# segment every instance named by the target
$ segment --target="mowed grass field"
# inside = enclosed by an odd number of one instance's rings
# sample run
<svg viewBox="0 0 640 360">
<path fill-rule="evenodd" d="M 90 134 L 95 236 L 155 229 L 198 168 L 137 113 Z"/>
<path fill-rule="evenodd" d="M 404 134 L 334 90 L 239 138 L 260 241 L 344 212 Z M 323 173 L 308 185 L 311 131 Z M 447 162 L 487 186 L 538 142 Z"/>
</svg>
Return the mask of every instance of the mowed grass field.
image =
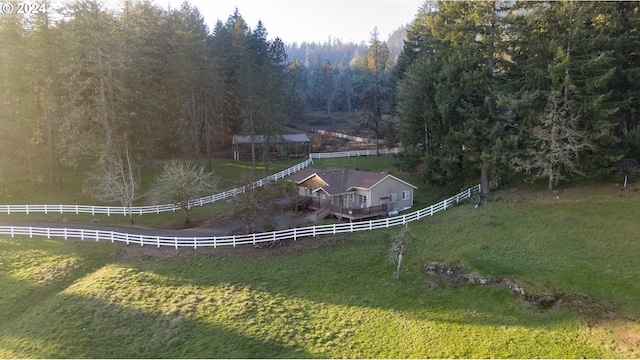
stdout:
<svg viewBox="0 0 640 360">
<path fill-rule="evenodd" d="M 161 249 L 100 242 L 0 237 L 0 358 L 314 358 L 490 358 L 640 358 L 640 252 L 638 210 L 640 186 L 634 184 L 624 191 L 610 183 L 565 185 L 557 194 L 519 183 L 496 190 L 490 202 L 475 209 L 474 203 L 463 204 L 409 225 L 412 236 L 405 254 L 400 280 L 395 279 L 395 266 L 388 261 L 390 238 L 398 229 L 292 241 L 272 248 L 184 249 Z M 465 284 L 454 287 L 423 271 L 424 263 L 453 264 L 484 278 L 508 279 L 532 293 L 553 294 L 564 300 L 553 310 L 541 310 L 515 295 L 498 281 L 486 286 Z M 441 195 L 434 193 L 419 195 L 426 201 Z M 386 170 L 386 165 L 378 161 L 376 170 Z M 335 162 L 316 166 L 338 166 Z"/>
</svg>

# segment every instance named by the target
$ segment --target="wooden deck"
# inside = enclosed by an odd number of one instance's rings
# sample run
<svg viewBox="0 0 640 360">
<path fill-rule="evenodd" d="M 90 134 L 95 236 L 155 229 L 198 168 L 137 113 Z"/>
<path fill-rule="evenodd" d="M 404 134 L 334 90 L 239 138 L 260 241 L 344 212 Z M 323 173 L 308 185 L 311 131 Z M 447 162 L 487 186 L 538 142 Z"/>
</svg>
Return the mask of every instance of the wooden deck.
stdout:
<svg viewBox="0 0 640 360">
<path fill-rule="evenodd" d="M 389 215 L 387 211 L 383 206 L 379 206 L 371 208 L 362 208 L 352 209 L 336 207 L 327 207 L 329 206 L 322 207 L 318 205 L 314 204 L 308 207 L 314 210 L 326 209 L 325 211 L 339 219 L 349 219 L 350 221 L 374 218 L 386 216 Z M 348 211 L 351 210 L 351 213 Z"/>
</svg>

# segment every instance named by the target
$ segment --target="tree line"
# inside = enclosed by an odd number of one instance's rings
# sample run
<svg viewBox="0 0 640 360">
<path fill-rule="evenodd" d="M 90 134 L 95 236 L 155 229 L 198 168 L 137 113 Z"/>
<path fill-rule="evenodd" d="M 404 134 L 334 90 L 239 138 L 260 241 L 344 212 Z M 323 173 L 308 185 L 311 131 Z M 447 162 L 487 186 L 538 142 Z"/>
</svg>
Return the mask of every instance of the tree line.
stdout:
<svg viewBox="0 0 640 360">
<path fill-rule="evenodd" d="M 225 22 L 219 21 L 210 30 L 198 9 L 185 2 L 178 8 L 163 9 L 146 0 L 124 2 L 116 7 L 106 7 L 96 0 L 66 1 L 58 9 L 45 2 L 44 11 L 31 14 L 4 14 L 0 19 L 0 32 L 3 42 L 0 52 L 0 97 L 2 101 L 0 143 L 0 181 L 23 175 L 33 182 L 44 181 L 52 189 L 62 188 L 63 168 L 93 168 L 93 178 L 129 178 L 136 173 L 140 182 L 140 165 L 157 157 L 181 155 L 193 160 L 198 167 L 210 164 L 215 153 L 230 154 L 232 135 L 266 135 L 266 140 L 279 133 L 283 124 L 302 118 L 310 108 L 326 109 L 328 117 L 336 110 L 351 111 L 369 109 L 375 126 L 381 102 L 375 95 L 383 81 L 387 84 L 393 58 L 375 30 L 371 42 L 376 55 L 372 58 L 368 46 L 359 45 L 348 64 L 334 63 L 318 54 L 310 67 L 294 57 L 289 59 L 285 44 L 278 38 L 267 40 L 268 32 L 260 21 L 254 29 L 248 25 L 237 9 Z M 260 151 L 259 146 L 270 147 L 268 141 L 252 145 L 254 174 L 257 162 L 263 161 L 268 172 L 268 151 Z M 128 172 L 126 177 L 115 174 L 115 170 Z M 378 88 L 372 93 L 371 86 L 374 82 Z"/>
<path fill-rule="evenodd" d="M 633 2 L 590 2 L 568 1 L 533 2 L 493 1 L 426 1 L 411 26 L 394 74 L 400 136 L 406 150 L 398 161 L 404 169 L 421 172 L 425 180 L 438 184 L 458 184 L 470 174 L 479 175 L 485 190 L 492 176 L 508 176 L 515 172 L 523 173 L 531 180 L 542 178 L 547 179 L 549 189 L 555 188 L 561 180 L 572 174 L 607 174 L 614 163 L 624 156 L 638 158 L 640 154 L 638 104 L 640 94 L 639 63 L 640 4 Z"/>
<path fill-rule="evenodd" d="M 308 110 L 323 110 L 330 120 L 333 111 L 358 111 L 363 124 L 379 139 L 385 130 L 393 143 L 395 131 L 406 150 L 398 159 L 400 168 L 421 173 L 426 181 L 438 184 L 457 184 L 470 175 L 479 175 L 485 189 L 491 177 L 523 172 L 532 179 L 546 177 L 551 189 L 569 174 L 605 174 L 614 162 L 624 156 L 637 158 L 640 154 L 638 123 L 638 59 L 640 5 L 633 2 L 598 2 L 426 1 L 409 27 L 404 46 L 398 58 L 374 28 L 367 46 L 334 42 L 326 45 L 339 50 L 340 60 L 332 60 L 318 51 L 310 62 L 310 44 L 286 46 L 278 37 L 270 41 L 264 24 L 251 28 L 238 11 L 209 29 L 198 9 L 185 2 L 178 8 L 163 9 L 147 1 L 127 1 L 112 9 L 95 0 L 65 2 L 62 7 L 32 14 L 4 14 L 0 19 L 0 125 L 0 181 L 23 175 L 33 182 L 43 181 L 52 189 L 61 188 L 63 168 L 95 168 L 96 177 L 140 179 L 140 165 L 163 155 L 185 155 L 198 166 L 209 164 L 216 151 L 230 154 L 232 134 L 275 136 L 284 124 L 302 119 Z M 262 160 L 268 170 L 267 142 L 253 145 L 253 165 Z M 305 46 L 306 59 L 298 59 L 294 52 Z"/>
<path fill-rule="evenodd" d="M 240 133 L 255 134 L 275 132 L 285 118 L 294 100 L 289 90 L 292 86 L 284 45 L 279 39 L 267 40 L 267 31 L 261 23 L 251 30 L 237 10 L 225 23 L 220 21 L 210 31 L 198 9 L 185 2 L 179 8 L 165 10 L 147 1 L 125 1 L 119 8 L 106 8 L 96 0 L 66 2 L 57 10 L 46 4 L 47 11 L 31 14 L 3 14 L 0 18 L 0 36 L 4 39 L 0 51 L 0 96 L 2 100 L 0 143 L 0 176 L 7 178 L 24 175 L 33 180 L 42 179 L 52 188 L 61 188 L 62 167 L 76 168 L 89 161 L 100 167 L 114 168 L 113 161 L 137 166 L 157 156 L 183 154 L 199 164 L 211 159 L 215 151 L 230 152 L 232 135 Z"/>
</svg>

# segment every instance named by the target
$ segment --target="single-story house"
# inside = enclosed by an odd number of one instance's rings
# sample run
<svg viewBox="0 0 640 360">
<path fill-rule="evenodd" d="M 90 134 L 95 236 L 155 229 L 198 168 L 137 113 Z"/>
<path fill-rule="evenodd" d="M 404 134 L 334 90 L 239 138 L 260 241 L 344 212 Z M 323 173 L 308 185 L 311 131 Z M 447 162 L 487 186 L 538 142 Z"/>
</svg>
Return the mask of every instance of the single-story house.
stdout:
<svg viewBox="0 0 640 360">
<path fill-rule="evenodd" d="M 254 135 L 253 138 L 249 135 L 245 136 L 238 135 L 234 135 L 232 140 L 233 152 L 233 156 L 235 160 L 247 161 L 251 160 L 251 146 L 252 140 L 255 145 L 256 155 L 256 159 L 262 159 L 265 144 L 268 139 L 269 147 L 269 155 L 271 159 L 292 158 L 301 158 L 308 157 L 311 150 L 311 142 L 309 138 L 305 133 L 297 134 L 272 135 L 267 137 L 266 135 Z"/>
<path fill-rule="evenodd" d="M 413 204 L 413 195 L 415 186 L 386 172 L 373 172 L 335 168 L 324 170 L 312 168 L 306 168 L 297 173 L 290 176 L 288 180 L 294 182 L 298 187 L 299 195 L 312 198 L 312 207 L 316 209 L 325 209 L 326 214 L 332 214 L 340 218 L 359 219 L 381 216 L 390 213 L 410 208 Z"/>
</svg>

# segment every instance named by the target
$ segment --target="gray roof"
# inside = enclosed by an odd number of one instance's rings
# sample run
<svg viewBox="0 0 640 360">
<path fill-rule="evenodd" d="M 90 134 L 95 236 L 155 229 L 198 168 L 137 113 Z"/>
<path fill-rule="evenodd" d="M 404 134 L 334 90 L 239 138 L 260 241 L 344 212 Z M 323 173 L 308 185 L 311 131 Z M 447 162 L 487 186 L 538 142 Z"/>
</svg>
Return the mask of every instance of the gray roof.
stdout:
<svg viewBox="0 0 640 360">
<path fill-rule="evenodd" d="M 303 133 L 299 134 L 271 135 L 271 142 L 310 142 L 309 138 L 306 134 Z M 234 135 L 233 139 L 233 143 L 237 144 L 242 143 L 251 143 L 251 136 Z M 266 136 L 262 135 L 254 135 L 254 143 L 262 143 Z"/>
<path fill-rule="evenodd" d="M 289 180 L 300 184 L 316 175 L 328 185 L 320 187 L 330 195 L 334 195 L 353 191 L 353 188 L 359 188 L 370 189 L 385 178 L 390 177 L 406 184 L 414 188 L 414 186 L 387 173 L 381 173 L 347 169 L 333 168 L 323 170 L 312 168 L 305 168 L 299 172 L 290 176 Z"/>
</svg>

